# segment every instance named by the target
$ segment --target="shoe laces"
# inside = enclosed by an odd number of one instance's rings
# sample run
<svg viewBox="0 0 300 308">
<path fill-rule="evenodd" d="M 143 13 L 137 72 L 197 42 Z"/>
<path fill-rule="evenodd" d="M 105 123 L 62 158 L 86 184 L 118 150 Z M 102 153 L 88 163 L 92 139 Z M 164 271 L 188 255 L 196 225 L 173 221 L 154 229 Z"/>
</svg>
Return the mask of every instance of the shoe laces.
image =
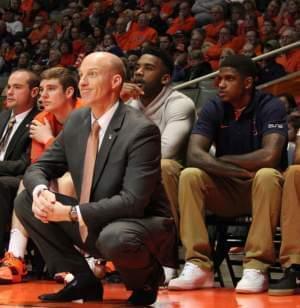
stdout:
<svg viewBox="0 0 300 308">
<path fill-rule="evenodd" d="M 194 274 L 196 269 L 198 269 L 198 266 L 190 262 L 186 262 L 182 271 L 180 275 L 181 276 L 190 276 Z"/>
</svg>

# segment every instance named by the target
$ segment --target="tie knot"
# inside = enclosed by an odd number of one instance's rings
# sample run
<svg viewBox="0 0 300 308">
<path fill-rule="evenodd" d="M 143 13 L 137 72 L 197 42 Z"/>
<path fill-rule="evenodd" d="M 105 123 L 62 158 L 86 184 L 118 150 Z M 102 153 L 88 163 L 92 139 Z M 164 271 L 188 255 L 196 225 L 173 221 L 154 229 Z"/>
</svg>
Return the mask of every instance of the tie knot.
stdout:
<svg viewBox="0 0 300 308">
<path fill-rule="evenodd" d="M 8 126 L 9 128 L 13 127 L 16 121 L 16 120 L 15 116 L 12 116 L 9 121 Z"/>
<path fill-rule="evenodd" d="M 91 131 L 93 135 L 97 135 L 99 133 L 100 127 L 100 126 L 97 120 L 95 120 L 92 125 L 92 127 Z"/>
</svg>

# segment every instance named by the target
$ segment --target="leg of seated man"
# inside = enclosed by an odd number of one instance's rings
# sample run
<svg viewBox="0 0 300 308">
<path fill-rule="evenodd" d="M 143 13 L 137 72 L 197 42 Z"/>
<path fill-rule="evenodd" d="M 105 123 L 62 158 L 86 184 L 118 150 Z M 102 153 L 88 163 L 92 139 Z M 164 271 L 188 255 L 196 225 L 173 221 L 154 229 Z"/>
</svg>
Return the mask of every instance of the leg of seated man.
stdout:
<svg viewBox="0 0 300 308">
<path fill-rule="evenodd" d="M 179 277 L 170 281 L 168 289 L 183 290 L 195 289 L 213 286 L 213 263 L 211 259 L 211 249 L 209 241 L 207 229 L 205 223 L 205 211 L 207 209 L 218 215 L 230 217 L 248 214 L 251 214 L 251 180 L 242 180 L 234 178 L 227 178 L 208 175 L 206 172 L 197 168 L 186 168 L 181 173 L 179 183 L 179 200 L 180 222 L 180 235 L 182 243 L 186 250 L 185 263 L 184 269 Z"/>
<path fill-rule="evenodd" d="M 4 238 L 6 229 L 8 224 L 11 220 L 11 216 L 13 205 L 13 201 L 16 195 L 20 180 L 18 177 L 10 176 L 1 176 L 0 179 L 0 235 L 0 256 L 2 256 L 4 251 Z"/>
<path fill-rule="evenodd" d="M 299 183 L 300 179 L 300 165 L 291 165 L 285 173 L 285 182 L 283 187 L 281 215 L 280 217 L 281 235 L 280 262 L 284 271 L 284 276 L 275 283 L 269 285 L 269 295 L 290 295 L 294 294 L 297 288 L 297 275 L 299 278 L 300 264 L 300 247 L 299 243 L 300 225 L 299 223 L 300 219 L 300 187 Z"/>
<path fill-rule="evenodd" d="M 161 159 L 161 169 L 163 185 L 170 204 L 171 210 L 175 223 L 177 230 L 179 229 L 179 216 L 178 193 L 178 187 L 180 174 L 183 167 L 176 160 L 168 159 Z M 164 267 L 164 271 L 165 277 L 164 285 L 168 285 L 169 281 L 177 276 L 177 270 L 174 268 Z"/>
<path fill-rule="evenodd" d="M 13 211 L 12 223 L 8 251 L 0 266 L 0 283 L 4 284 L 9 283 L 16 283 L 21 282 L 24 277 L 27 273 L 26 265 L 24 259 L 24 257 L 28 240 L 28 236 L 27 232 L 15 214 L 15 211 Z M 75 192 L 73 182 L 69 172 L 68 171 L 65 175 L 58 179 L 53 186 L 57 189 L 59 193 L 72 197 L 75 197 Z M 21 180 L 18 190 L 18 194 L 22 192 L 25 189 L 22 181 Z M 15 270 L 13 271 L 11 270 L 12 266 Z"/>
<path fill-rule="evenodd" d="M 183 168 L 177 161 L 169 159 L 163 159 L 161 160 L 162 178 L 163 184 L 169 201 L 170 203 L 171 209 L 176 225 L 177 229 L 179 226 L 179 217 L 178 213 L 179 209 L 178 202 L 178 188 L 180 173 Z"/>
<path fill-rule="evenodd" d="M 242 278 L 236 286 L 236 291 L 240 293 L 258 293 L 268 290 L 268 276 L 267 271 L 269 266 L 275 262 L 275 251 L 273 243 L 273 239 L 276 227 L 278 225 L 281 205 L 282 193 L 283 177 L 279 171 L 271 168 L 263 168 L 257 171 L 252 183 L 252 223 L 250 228 L 245 246 L 244 270 Z"/>
</svg>

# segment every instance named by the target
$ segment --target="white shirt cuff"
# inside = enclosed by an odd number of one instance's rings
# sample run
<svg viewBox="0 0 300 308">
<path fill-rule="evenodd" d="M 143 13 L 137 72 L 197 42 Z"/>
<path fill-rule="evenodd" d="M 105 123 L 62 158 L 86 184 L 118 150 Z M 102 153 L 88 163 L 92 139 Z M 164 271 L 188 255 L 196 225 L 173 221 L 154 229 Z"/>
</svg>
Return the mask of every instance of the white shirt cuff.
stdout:
<svg viewBox="0 0 300 308">
<path fill-rule="evenodd" d="M 46 185 L 42 184 L 35 186 L 32 193 L 33 198 L 37 198 L 39 194 L 42 190 L 48 190 L 48 187 Z"/>
<path fill-rule="evenodd" d="M 82 227 L 86 227 L 85 223 L 82 217 L 79 205 L 78 205 L 76 206 L 75 206 L 77 213 L 79 226 Z"/>
</svg>

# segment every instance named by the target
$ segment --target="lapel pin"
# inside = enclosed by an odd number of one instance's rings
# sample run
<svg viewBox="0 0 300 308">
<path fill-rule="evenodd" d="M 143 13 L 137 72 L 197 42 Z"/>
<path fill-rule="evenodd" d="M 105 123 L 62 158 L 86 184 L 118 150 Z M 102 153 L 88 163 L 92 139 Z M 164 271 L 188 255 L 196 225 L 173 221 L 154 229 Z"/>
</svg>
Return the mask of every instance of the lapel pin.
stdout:
<svg viewBox="0 0 300 308">
<path fill-rule="evenodd" d="M 112 139 L 112 135 L 110 134 L 108 138 L 110 141 Z"/>
</svg>

